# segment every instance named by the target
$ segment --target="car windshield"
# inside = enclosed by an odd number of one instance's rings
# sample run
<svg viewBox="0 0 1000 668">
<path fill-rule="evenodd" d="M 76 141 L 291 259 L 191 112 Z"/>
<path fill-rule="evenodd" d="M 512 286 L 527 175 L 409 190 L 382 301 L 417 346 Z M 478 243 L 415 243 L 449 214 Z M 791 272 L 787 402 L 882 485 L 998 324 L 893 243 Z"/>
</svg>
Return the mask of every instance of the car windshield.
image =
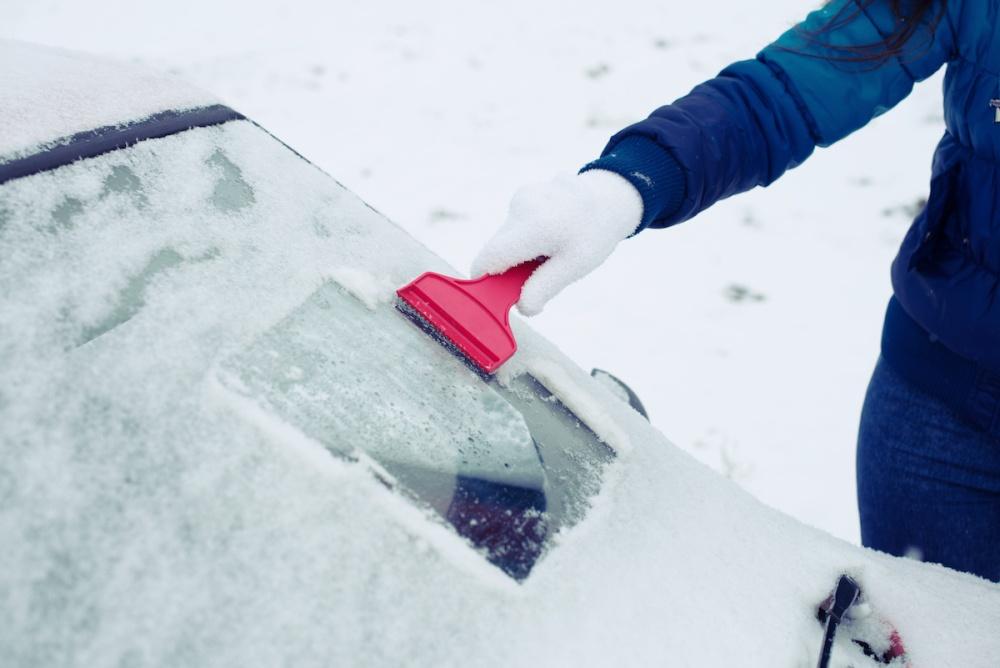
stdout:
<svg viewBox="0 0 1000 668">
<path fill-rule="evenodd" d="M 364 461 L 381 481 L 460 534 L 489 561 L 517 580 L 526 578 L 559 530 L 582 519 L 614 452 L 535 378 L 524 373 L 503 384 L 483 379 L 397 312 L 386 295 L 420 263 L 419 248 L 394 260 L 372 250 L 400 231 L 250 122 L 237 121 L 151 141 L 0 186 L 0 247 L 13 261 L 1 275 L 7 295 L 39 294 L 38 300 L 7 304 L 6 311 L 44 334 L 38 345 L 58 335 L 63 362 L 118 378 L 118 385 L 101 390 L 103 404 L 126 406 L 120 411 L 103 408 L 78 418 L 109 442 L 128 437 L 123 423 L 152 442 L 175 426 L 203 422 L 210 407 L 200 404 L 179 409 L 192 398 L 179 396 L 200 382 L 245 422 L 255 414 L 304 436 L 339 458 Z M 164 400 L 144 416 L 131 416 L 129 383 L 159 384 Z M 87 395 L 102 384 L 94 378 L 72 389 Z M 12 353 L 23 341 L 5 338 L 0 325 L 0 342 Z M 80 285 L 63 285 L 67 271 L 79 271 Z M 314 267 L 288 267 L 303 258 L 315 258 Z M 161 370 L 151 365 L 162 356 L 168 361 Z M 370 277 L 389 274 L 381 284 Z M 371 298 L 371 283 L 382 285 Z M 86 438 L 79 427 L 72 438 Z"/>
</svg>

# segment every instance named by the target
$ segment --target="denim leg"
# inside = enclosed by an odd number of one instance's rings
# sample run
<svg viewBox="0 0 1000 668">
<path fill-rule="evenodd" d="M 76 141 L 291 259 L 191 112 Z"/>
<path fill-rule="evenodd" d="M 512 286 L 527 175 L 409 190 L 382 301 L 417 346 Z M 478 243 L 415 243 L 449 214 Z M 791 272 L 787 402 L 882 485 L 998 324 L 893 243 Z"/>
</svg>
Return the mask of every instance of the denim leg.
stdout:
<svg viewBox="0 0 1000 668">
<path fill-rule="evenodd" d="M 862 413 L 857 450 L 857 485 L 863 545 L 895 555 L 911 555 L 1000 582 L 1000 440 L 967 424 L 942 403 L 908 384 L 880 358 L 868 389 Z"/>
</svg>

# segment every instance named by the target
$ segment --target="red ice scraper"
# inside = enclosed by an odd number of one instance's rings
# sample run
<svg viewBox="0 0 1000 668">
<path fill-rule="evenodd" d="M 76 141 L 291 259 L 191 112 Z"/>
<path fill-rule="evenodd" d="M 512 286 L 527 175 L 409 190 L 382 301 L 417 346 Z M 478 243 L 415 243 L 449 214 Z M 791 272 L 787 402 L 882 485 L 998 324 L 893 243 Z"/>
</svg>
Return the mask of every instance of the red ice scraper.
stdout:
<svg viewBox="0 0 1000 668">
<path fill-rule="evenodd" d="M 513 355 L 517 347 L 509 322 L 509 310 L 518 301 L 524 283 L 545 259 L 537 259 L 513 267 L 501 274 L 484 276 L 470 280 L 459 279 L 428 271 L 397 291 L 397 308 L 423 329 L 458 354 L 477 371 L 486 376 L 490 376 Z"/>
</svg>

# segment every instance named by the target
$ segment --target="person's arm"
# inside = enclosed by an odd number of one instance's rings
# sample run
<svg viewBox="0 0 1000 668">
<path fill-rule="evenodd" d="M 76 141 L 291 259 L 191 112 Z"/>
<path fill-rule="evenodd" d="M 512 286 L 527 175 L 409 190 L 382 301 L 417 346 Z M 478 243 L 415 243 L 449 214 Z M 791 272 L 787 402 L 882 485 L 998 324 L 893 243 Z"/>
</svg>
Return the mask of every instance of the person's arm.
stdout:
<svg viewBox="0 0 1000 668">
<path fill-rule="evenodd" d="M 956 52 L 953 18 L 958 13 L 957 0 L 952 0 L 933 33 L 922 25 L 907 45 L 904 54 L 881 62 L 844 62 L 845 51 L 827 45 L 852 46 L 874 44 L 893 31 L 894 20 L 887 1 L 834 0 L 759 52 L 754 60 L 737 61 L 675 102 L 657 110 L 648 118 L 621 131 L 611 139 L 601 158 L 583 168 L 615 171 L 634 185 L 642 195 L 644 210 L 638 231 L 648 226 L 664 227 L 687 220 L 722 198 L 774 181 L 787 170 L 803 162 L 817 146 L 828 146 L 858 129 L 905 98 L 915 83 L 928 77 Z M 810 39 L 802 31 L 817 31 L 830 24 L 833 28 Z M 830 23 L 842 10 L 841 19 Z"/>
<path fill-rule="evenodd" d="M 879 61 L 844 62 L 845 51 L 828 46 L 864 46 L 878 42 L 894 30 L 889 0 L 834 0 L 759 52 L 755 59 L 736 62 L 674 103 L 656 110 L 650 117 L 615 134 L 599 159 L 585 166 L 579 175 L 520 190 L 514 197 L 507 220 L 472 262 L 473 274 L 494 273 L 543 255 L 548 258 L 525 283 L 518 306 L 525 315 L 539 313 L 553 296 L 600 265 L 621 241 L 649 226 L 666 227 L 689 219 L 719 200 L 758 185 L 766 186 L 808 157 L 816 146 L 829 146 L 903 100 L 917 81 L 927 78 L 955 54 L 958 0 L 950 0 L 932 35 L 922 25 L 907 44 L 903 55 Z M 832 27 L 811 39 L 803 33 L 818 32 L 823 26 Z"/>
</svg>

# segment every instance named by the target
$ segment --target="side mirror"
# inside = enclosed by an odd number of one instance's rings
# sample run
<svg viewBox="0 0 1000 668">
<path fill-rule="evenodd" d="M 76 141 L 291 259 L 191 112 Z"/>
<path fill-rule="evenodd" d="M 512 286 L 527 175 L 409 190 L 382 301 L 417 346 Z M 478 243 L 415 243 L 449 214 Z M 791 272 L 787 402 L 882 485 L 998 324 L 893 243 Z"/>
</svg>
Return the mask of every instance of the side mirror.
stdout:
<svg viewBox="0 0 1000 668">
<path fill-rule="evenodd" d="M 647 412 L 641 401 L 635 392 L 624 382 L 609 372 L 599 369 L 593 368 L 590 375 L 607 388 L 620 399 L 628 404 L 648 421 L 650 420 Z"/>
</svg>

